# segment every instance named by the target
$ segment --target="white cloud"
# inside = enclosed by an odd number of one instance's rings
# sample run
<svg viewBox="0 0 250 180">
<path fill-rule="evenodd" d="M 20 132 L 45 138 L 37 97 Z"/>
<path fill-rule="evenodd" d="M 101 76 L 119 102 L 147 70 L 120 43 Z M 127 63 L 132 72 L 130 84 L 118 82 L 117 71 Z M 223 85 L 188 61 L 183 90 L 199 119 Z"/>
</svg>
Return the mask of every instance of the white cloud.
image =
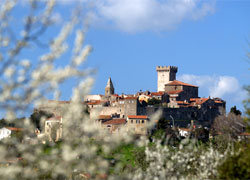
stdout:
<svg viewBox="0 0 250 180">
<path fill-rule="evenodd" d="M 203 96 L 219 97 L 231 102 L 232 103 L 240 103 L 245 99 L 247 98 L 247 94 L 245 90 L 242 87 L 239 82 L 235 77 L 231 76 L 220 76 L 214 75 L 210 76 L 206 75 L 202 76 L 198 76 L 189 74 L 184 74 L 177 77 L 181 81 L 199 86 L 200 91 L 200 95 Z"/>
<path fill-rule="evenodd" d="M 190 19 L 194 20 L 199 19 L 205 16 L 210 13 L 214 11 L 214 1 L 208 2 L 197 0 L 139 0 L 102 0 L 96 2 L 96 8 L 98 15 L 102 21 L 106 21 L 110 22 L 116 27 L 123 31 L 129 32 L 148 31 L 163 31 L 171 29 L 181 22 L 186 19 Z"/>
<path fill-rule="evenodd" d="M 97 21 L 94 22 L 95 25 L 105 25 L 106 27 L 110 27 L 118 28 L 119 30 L 131 33 L 146 31 L 166 31 L 174 28 L 184 20 L 196 20 L 202 18 L 207 15 L 214 12 L 215 0 L 208 1 L 198 0 L 97 0 L 93 1 L 89 0 L 76 0 L 72 2 L 77 2 L 88 3 L 87 7 L 91 7 L 91 12 L 94 12 Z M 62 4 L 67 4 L 73 1 L 65 0 L 61 0 Z"/>
</svg>

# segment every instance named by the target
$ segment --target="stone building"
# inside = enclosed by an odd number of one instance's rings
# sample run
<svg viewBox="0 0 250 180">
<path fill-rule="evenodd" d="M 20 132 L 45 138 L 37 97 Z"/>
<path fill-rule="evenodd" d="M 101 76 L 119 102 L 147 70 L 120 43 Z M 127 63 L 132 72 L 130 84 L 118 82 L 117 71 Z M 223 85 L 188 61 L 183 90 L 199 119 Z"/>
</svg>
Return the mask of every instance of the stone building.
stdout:
<svg viewBox="0 0 250 180">
<path fill-rule="evenodd" d="M 158 76 L 157 87 L 158 92 L 163 91 L 165 91 L 165 85 L 175 80 L 176 80 L 176 74 L 178 70 L 178 68 L 174 66 L 157 66 L 156 68 Z"/>
<path fill-rule="evenodd" d="M 60 116 L 55 116 L 50 118 L 45 121 L 45 134 L 49 139 L 49 141 L 59 141 L 62 137 L 62 117 Z"/>
<path fill-rule="evenodd" d="M 122 125 L 129 129 L 134 129 L 134 133 L 143 135 L 147 134 L 146 125 L 150 118 L 156 111 L 161 110 L 162 112 L 162 117 L 166 119 L 170 124 L 181 127 L 186 127 L 193 122 L 205 126 L 210 127 L 216 117 L 224 113 L 226 102 L 219 98 L 200 98 L 198 92 L 198 86 L 189 84 L 176 80 L 176 75 L 178 68 L 174 66 L 158 66 L 156 68 L 158 76 L 157 92 L 141 91 L 133 95 L 123 94 L 121 95 L 115 94 L 115 88 L 110 77 L 105 88 L 105 95 L 87 95 L 83 101 L 83 110 L 87 105 L 90 117 L 100 122 L 102 128 L 110 129 L 109 132 L 116 133 Z M 55 116 L 59 116 L 65 112 L 70 104 L 70 101 L 48 101 L 48 103 L 41 106 L 37 109 L 52 112 Z"/>
<path fill-rule="evenodd" d="M 112 134 L 117 134 L 121 132 L 127 132 L 131 132 L 136 135 L 147 135 L 148 133 L 147 124 L 149 120 L 147 116 L 132 115 L 128 115 L 126 119 L 124 118 L 115 118 L 107 120 L 101 121 L 101 128 L 105 130 Z M 123 127 L 123 131 L 122 130 Z"/>
<path fill-rule="evenodd" d="M 126 119 L 122 118 L 115 118 L 113 119 L 112 119 L 105 121 L 102 122 L 101 125 L 103 129 L 108 131 L 108 132 L 113 134 L 115 133 L 119 133 L 121 130 L 122 127 L 123 129 L 126 124 Z"/>
<path fill-rule="evenodd" d="M 107 84 L 105 88 L 105 96 L 109 96 L 114 94 L 115 91 L 111 78 L 109 77 Z"/>
<path fill-rule="evenodd" d="M 136 135 L 147 135 L 148 133 L 147 124 L 149 120 L 148 116 L 140 115 L 128 115 L 127 118 L 127 130 L 130 131 Z"/>
</svg>

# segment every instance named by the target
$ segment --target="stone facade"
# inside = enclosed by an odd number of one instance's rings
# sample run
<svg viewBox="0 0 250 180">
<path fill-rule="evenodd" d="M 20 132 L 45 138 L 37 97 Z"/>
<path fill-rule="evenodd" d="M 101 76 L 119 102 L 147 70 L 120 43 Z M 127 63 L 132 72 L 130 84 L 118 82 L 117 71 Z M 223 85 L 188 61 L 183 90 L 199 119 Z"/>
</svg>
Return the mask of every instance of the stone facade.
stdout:
<svg viewBox="0 0 250 180">
<path fill-rule="evenodd" d="M 126 126 L 126 128 L 131 130 L 136 134 L 144 135 L 147 134 L 146 123 L 150 121 L 150 117 L 158 110 L 162 110 L 162 117 L 166 119 L 170 124 L 181 127 L 185 127 L 190 126 L 191 122 L 208 127 L 210 127 L 214 119 L 225 112 L 225 101 L 219 98 L 200 98 L 198 95 L 198 86 L 189 84 L 176 80 L 176 75 L 178 68 L 173 66 L 159 66 L 156 68 L 158 75 L 158 92 L 141 91 L 133 95 L 129 95 L 121 94 L 123 95 L 114 94 L 114 86 L 110 77 L 105 88 L 105 95 L 89 95 L 84 98 L 83 109 L 87 106 L 90 116 L 101 124 L 100 127 L 109 129 L 112 133 L 117 131 L 122 126 Z M 70 104 L 70 101 L 48 101 L 48 103 L 41 106 L 38 109 L 51 112 L 56 116 L 63 114 Z M 131 117 L 145 117 L 148 119 L 136 119 Z M 109 117 L 109 119 L 103 119 L 97 117 Z M 114 119 L 119 119 L 121 120 L 111 121 Z M 125 118 L 127 122 L 123 122 Z"/>
<path fill-rule="evenodd" d="M 157 88 L 158 92 L 166 90 L 165 89 L 165 84 L 167 84 L 172 81 L 176 80 L 176 74 L 178 70 L 178 68 L 174 66 L 157 66 L 156 70 L 157 70 L 158 77 L 158 81 Z"/>
<path fill-rule="evenodd" d="M 59 141 L 62 137 L 62 117 L 60 116 L 57 116 L 50 118 L 45 121 L 45 133 L 49 139 L 49 141 Z"/>
<path fill-rule="evenodd" d="M 114 94 L 115 91 L 114 88 L 111 78 L 109 78 L 107 84 L 105 88 L 105 96 L 109 96 Z"/>
</svg>

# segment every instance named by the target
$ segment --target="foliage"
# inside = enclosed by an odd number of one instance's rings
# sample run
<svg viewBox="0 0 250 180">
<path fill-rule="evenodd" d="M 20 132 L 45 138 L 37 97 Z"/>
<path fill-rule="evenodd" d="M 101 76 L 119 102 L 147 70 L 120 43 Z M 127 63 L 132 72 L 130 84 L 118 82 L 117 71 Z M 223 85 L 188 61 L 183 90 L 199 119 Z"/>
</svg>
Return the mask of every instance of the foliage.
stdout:
<svg viewBox="0 0 250 180">
<path fill-rule="evenodd" d="M 218 135 L 223 135 L 225 139 L 228 139 L 228 141 L 236 140 L 239 134 L 243 132 L 245 127 L 245 124 L 242 117 L 238 115 L 238 116 L 233 113 L 229 113 L 228 115 L 222 115 L 217 117 L 214 121 L 212 128 L 213 129 L 215 134 Z"/>
<path fill-rule="evenodd" d="M 231 106 L 230 113 L 236 114 L 234 115 L 238 116 L 236 115 L 241 115 L 242 114 L 241 111 L 236 108 L 236 106 L 233 106 L 232 108 Z"/>
<path fill-rule="evenodd" d="M 232 155 L 227 158 L 218 168 L 218 178 L 221 179 L 250 179 L 250 143 L 241 145 L 239 152 L 237 151 Z"/>
<path fill-rule="evenodd" d="M 213 178 L 217 176 L 217 171 L 216 167 L 220 164 L 224 156 L 228 152 L 220 153 L 216 150 L 212 148 L 205 148 L 202 146 L 197 146 L 195 141 L 187 139 L 185 139 L 175 148 L 165 145 L 161 145 L 161 141 L 157 141 L 154 146 L 146 145 L 146 159 L 149 165 L 146 171 L 139 169 L 136 174 L 132 175 L 134 179 L 155 179 L 153 178 L 162 179 L 202 179 Z"/>
<path fill-rule="evenodd" d="M 244 88 L 247 90 L 248 95 L 248 99 L 247 99 L 243 102 L 244 104 L 246 117 L 244 119 L 247 125 L 247 131 L 250 132 L 250 85 Z"/>
<path fill-rule="evenodd" d="M 18 124 L 14 122 L 19 122 L 24 120 L 26 118 L 22 117 L 24 118 L 17 118 L 11 122 L 10 122 L 7 120 L 3 118 L 0 120 L 0 128 L 3 127 L 9 126 L 10 127 L 18 127 L 19 124 Z"/>
<path fill-rule="evenodd" d="M 196 139 L 205 143 L 206 142 L 209 140 L 209 133 L 208 129 L 206 129 L 202 127 L 198 128 L 194 129 L 195 130 L 191 132 L 191 137 Z"/>
<path fill-rule="evenodd" d="M 2 109 L 6 114 L 6 123 L 13 123 L 18 126 L 22 124 L 23 132 L 23 137 L 16 136 L 4 139 L 0 144 L 0 155 L 1 159 L 0 174 L 0 179 L 81 179 L 88 174 L 95 179 L 101 174 L 107 174 L 109 179 L 204 179 L 217 177 L 217 166 L 221 164 L 228 153 L 228 149 L 222 152 L 210 146 L 202 146 L 194 140 L 186 139 L 179 141 L 176 129 L 169 128 L 165 129 L 164 124 L 159 124 L 159 129 L 152 137 L 152 142 L 142 138 L 132 143 L 132 136 L 127 132 L 121 130 L 119 135 L 111 135 L 101 130 L 94 120 L 88 116 L 86 107 L 82 105 L 82 99 L 89 93 L 93 83 L 92 70 L 83 69 L 83 64 L 91 50 L 90 45 L 84 45 L 84 36 L 85 32 L 84 19 L 78 11 L 73 12 L 71 18 L 64 22 L 61 29 L 55 28 L 52 18 L 55 12 L 55 1 L 51 0 L 43 1 L 32 0 L 24 3 L 29 3 L 29 8 L 22 11 L 24 16 L 23 20 L 24 24 L 20 32 L 13 31 L 16 25 L 12 21 L 17 1 L 8 0 L 1 2 L 0 19 L 0 61 L 0 79 L 1 83 L 0 94 L 0 104 Z M 36 127 L 40 127 L 41 116 L 51 117 L 47 114 L 33 114 L 30 118 L 16 119 L 17 115 L 24 114 L 35 106 L 44 105 L 53 105 L 47 102 L 47 97 L 52 97 L 56 100 L 60 99 L 60 87 L 65 81 L 74 79 L 77 85 L 73 90 L 70 102 L 61 109 L 63 120 L 63 138 L 58 142 L 49 142 L 45 134 L 41 137 L 34 137 L 34 131 Z M 53 38 L 46 38 L 45 33 L 52 26 Z M 152 98 L 151 105 L 160 105 L 160 101 Z M 37 58 L 33 59 L 29 56 L 34 51 L 38 52 Z M 75 39 L 74 46 L 69 41 L 69 36 Z M 153 123 L 159 119 L 159 115 L 151 119 Z M 40 44 L 45 44 L 46 49 L 40 50 Z M 60 67 L 56 66 L 59 60 L 63 60 Z M 224 117 L 223 121 L 231 119 L 228 117 Z"/>
<path fill-rule="evenodd" d="M 34 122 L 34 126 L 40 130 L 41 130 L 41 122 L 42 118 L 49 118 L 53 117 L 53 114 L 49 112 L 47 112 L 40 110 L 42 111 L 35 111 L 30 115 L 30 119 L 33 124 Z"/>
<path fill-rule="evenodd" d="M 53 18 L 57 13 L 54 0 L 42 1 L 34 0 L 22 2 L 11 0 L 7 0 L 0 3 L 0 61 L 0 79 L 1 83 L 0 94 L 0 104 L 2 112 L 6 114 L 5 119 L 8 124 L 13 123 L 18 127 L 23 127 L 24 136 L 21 142 L 18 137 L 7 138 L 0 143 L 1 162 L 9 166 L 0 166 L 0 179 L 74 179 L 73 175 L 80 176 L 86 173 L 90 173 L 92 175 L 105 173 L 108 168 L 108 161 L 97 154 L 98 147 L 102 147 L 107 152 L 116 147 L 122 140 L 127 143 L 131 138 L 127 135 L 116 137 L 103 138 L 108 136 L 106 133 L 101 131 L 92 119 L 86 113 L 86 107 L 82 107 L 82 100 L 90 91 L 93 81 L 92 75 L 94 71 L 87 69 L 83 69 L 83 64 L 91 50 L 90 45 L 84 45 L 85 23 L 85 19 L 78 10 L 73 11 L 71 17 L 64 16 L 64 23 L 55 25 Z M 53 143 L 48 141 L 46 134 L 36 137 L 34 133 L 35 128 L 39 125 L 40 114 L 35 114 L 30 118 L 25 118 L 17 121 L 16 116 L 24 115 L 34 107 L 44 105 L 54 106 L 46 98 L 51 97 L 56 101 L 60 99 L 61 95 L 61 87 L 65 81 L 73 80 L 77 86 L 73 88 L 71 99 L 68 106 L 62 107 L 60 115 L 63 117 L 63 136 L 59 147 Z M 16 24 L 12 20 L 16 22 L 24 22 L 23 26 L 16 28 Z M 20 17 L 16 17 L 17 11 L 22 7 L 22 13 Z M 97 144 L 88 143 L 93 137 L 96 140 Z M 50 36 L 45 35 L 47 31 L 50 31 Z M 41 49 L 41 44 L 45 47 L 45 49 Z M 58 61 L 62 62 L 58 68 Z M 73 38 L 75 42 L 69 42 Z M 36 57 L 31 56 L 36 53 Z M 46 145 L 52 146 L 47 148 Z"/>
<path fill-rule="evenodd" d="M 161 104 L 161 100 L 157 99 L 153 97 L 154 98 L 149 99 L 148 101 L 148 105 L 160 106 L 159 105 Z"/>
<path fill-rule="evenodd" d="M 158 122 L 157 125 L 157 129 L 163 129 L 164 130 L 170 126 L 170 123 L 168 119 L 167 121 L 165 117 L 161 117 Z"/>
</svg>

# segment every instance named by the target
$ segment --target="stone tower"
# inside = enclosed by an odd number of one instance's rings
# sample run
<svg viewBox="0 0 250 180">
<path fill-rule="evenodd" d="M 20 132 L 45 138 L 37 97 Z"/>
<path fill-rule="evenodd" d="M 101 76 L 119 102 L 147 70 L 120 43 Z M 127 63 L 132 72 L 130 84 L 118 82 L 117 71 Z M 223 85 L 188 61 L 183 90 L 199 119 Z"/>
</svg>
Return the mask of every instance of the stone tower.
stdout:
<svg viewBox="0 0 250 180">
<path fill-rule="evenodd" d="M 109 77 L 107 84 L 105 88 L 105 96 L 109 96 L 114 94 L 114 88 L 111 78 Z"/>
<path fill-rule="evenodd" d="M 172 66 L 157 66 L 156 68 L 158 76 L 158 81 L 157 88 L 158 92 L 161 91 L 165 91 L 165 84 L 166 84 L 172 81 L 176 80 L 176 74 L 178 70 L 178 67 Z"/>
</svg>

